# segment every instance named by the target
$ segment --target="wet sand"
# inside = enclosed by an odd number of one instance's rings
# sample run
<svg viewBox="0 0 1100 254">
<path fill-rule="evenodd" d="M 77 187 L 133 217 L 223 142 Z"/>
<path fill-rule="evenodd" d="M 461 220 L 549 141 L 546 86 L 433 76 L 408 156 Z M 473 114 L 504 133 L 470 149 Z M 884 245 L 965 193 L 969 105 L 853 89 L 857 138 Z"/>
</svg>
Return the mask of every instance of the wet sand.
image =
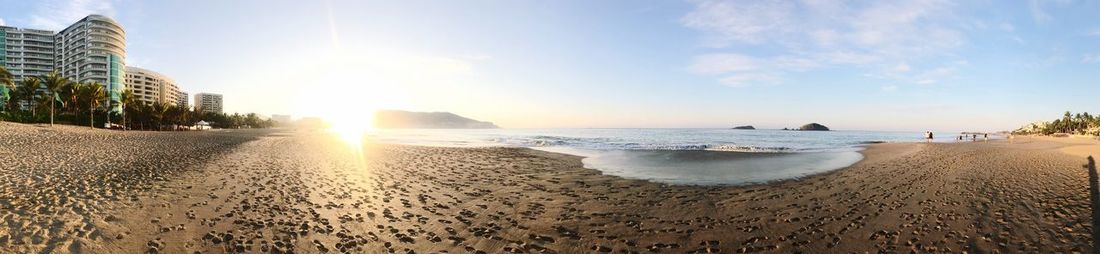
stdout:
<svg viewBox="0 0 1100 254">
<path fill-rule="evenodd" d="M 74 127 L 48 128 L 0 122 L 0 215 L 5 223 L 0 229 L 0 249 L 16 252 L 171 253 L 270 252 L 325 253 L 438 253 L 520 253 L 769 252 L 965 252 L 1092 252 L 1088 173 L 1083 158 L 1060 152 L 1066 143 L 1039 139 L 949 144 L 877 144 L 864 151 L 865 159 L 849 168 L 800 180 L 744 187 L 675 186 L 609 176 L 581 167 L 580 157 L 516 148 L 441 148 L 367 144 L 361 152 L 324 133 L 296 131 L 239 131 L 176 133 L 94 131 Z"/>
</svg>

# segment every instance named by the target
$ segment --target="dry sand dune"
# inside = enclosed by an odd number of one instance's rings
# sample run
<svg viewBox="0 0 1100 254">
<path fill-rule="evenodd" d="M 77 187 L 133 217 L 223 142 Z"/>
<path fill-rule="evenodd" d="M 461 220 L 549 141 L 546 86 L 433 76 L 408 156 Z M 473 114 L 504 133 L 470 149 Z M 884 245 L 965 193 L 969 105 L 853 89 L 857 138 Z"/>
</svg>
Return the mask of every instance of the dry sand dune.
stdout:
<svg viewBox="0 0 1100 254">
<path fill-rule="evenodd" d="M 944 144 L 877 144 L 864 151 L 867 159 L 845 170 L 801 180 L 746 187 L 673 186 L 609 176 L 582 167 L 579 157 L 515 148 L 458 149 L 369 144 L 360 152 L 321 132 L 243 131 L 191 133 L 154 133 L 94 131 L 71 128 L 46 128 L 0 123 L 1 154 L 0 211 L 6 226 L 0 228 L 0 247 L 11 252 L 114 252 L 217 253 L 221 252 L 374 253 L 516 253 L 775 252 L 995 252 L 1092 252 L 1088 175 L 1082 158 L 1059 152 L 1067 144 L 1035 139 L 1000 142 Z"/>
</svg>

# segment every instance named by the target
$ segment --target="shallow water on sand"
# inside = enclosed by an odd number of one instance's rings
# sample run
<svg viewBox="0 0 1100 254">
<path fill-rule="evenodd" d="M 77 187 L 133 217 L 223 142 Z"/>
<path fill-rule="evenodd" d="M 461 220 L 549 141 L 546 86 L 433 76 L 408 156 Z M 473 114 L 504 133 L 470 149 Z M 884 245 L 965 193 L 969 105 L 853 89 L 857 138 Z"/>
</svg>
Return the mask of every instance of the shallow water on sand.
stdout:
<svg viewBox="0 0 1100 254">
<path fill-rule="evenodd" d="M 847 167 L 861 160 L 860 146 L 870 143 L 885 142 L 923 142 L 923 133 L 916 132 L 844 131 L 814 132 L 810 131 L 703 129 L 486 129 L 466 130 L 410 129 L 406 130 L 377 130 L 367 135 L 373 142 L 434 146 L 461 147 L 527 147 L 547 151 L 583 156 L 585 167 L 600 170 L 606 174 L 673 184 L 706 185 L 739 185 L 792 179 Z M 954 142 L 954 139 L 941 139 L 937 142 Z"/>
<path fill-rule="evenodd" d="M 540 150 L 577 155 L 587 157 L 582 160 L 586 167 L 600 170 L 606 174 L 629 178 L 642 179 L 671 184 L 696 185 L 742 185 L 792 179 L 823 173 L 849 166 L 861 160 L 863 156 L 857 151 L 771 153 L 734 152 L 722 151 L 675 151 L 653 150 L 589 150 L 583 151 L 565 148 L 535 148 Z"/>
</svg>

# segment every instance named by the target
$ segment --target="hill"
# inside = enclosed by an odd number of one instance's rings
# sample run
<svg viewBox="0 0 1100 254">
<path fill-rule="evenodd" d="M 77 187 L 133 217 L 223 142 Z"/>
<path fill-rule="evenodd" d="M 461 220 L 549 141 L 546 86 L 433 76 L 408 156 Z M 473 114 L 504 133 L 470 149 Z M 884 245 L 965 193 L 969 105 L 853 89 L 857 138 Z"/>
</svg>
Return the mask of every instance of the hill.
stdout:
<svg viewBox="0 0 1100 254">
<path fill-rule="evenodd" d="M 374 122 L 374 127 L 378 128 L 389 129 L 424 128 L 422 129 L 475 129 L 500 128 L 490 122 L 479 121 L 460 116 L 449 112 L 415 112 L 396 110 L 381 110 L 376 112 Z"/>
</svg>

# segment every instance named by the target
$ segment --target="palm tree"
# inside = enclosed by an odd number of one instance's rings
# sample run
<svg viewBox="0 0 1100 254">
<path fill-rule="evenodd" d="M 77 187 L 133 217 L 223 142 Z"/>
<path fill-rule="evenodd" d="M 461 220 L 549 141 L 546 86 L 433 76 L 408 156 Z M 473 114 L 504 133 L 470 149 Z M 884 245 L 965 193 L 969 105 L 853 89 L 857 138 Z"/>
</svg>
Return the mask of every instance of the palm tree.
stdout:
<svg viewBox="0 0 1100 254">
<path fill-rule="evenodd" d="M 165 120 L 168 124 L 172 125 L 172 130 L 178 130 L 178 127 L 184 122 L 184 118 L 186 113 L 184 108 L 179 106 L 171 105 L 167 105 L 166 109 Z"/>
<path fill-rule="evenodd" d="M 103 86 L 96 82 L 89 83 L 80 84 L 78 89 L 80 96 L 80 98 L 84 100 L 84 104 L 87 108 L 89 112 L 90 127 L 94 128 L 94 111 L 99 107 L 106 96 Z"/>
<path fill-rule="evenodd" d="M 0 81 L 3 81 L 12 82 L 13 76 L 5 67 L 1 66 L 0 67 Z"/>
<path fill-rule="evenodd" d="M 152 121 L 156 124 L 156 130 L 159 132 L 164 124 L 169 107 L 166 105 L 158 102 L 154 102 L 150 108 L 150 117 Z"/>
<path fill-rule="evenodd" d="M 132 111 L 133 108 L 131 104 L 135 102 L 134 94 L 132 89 L 125 89 L 121 95 L 120 100 L 122 108 L 122 126 L 127 126 L 127 118 L 128 112 Z"/>
<path fill-rule="evenodd" d="M 0 112 L 7 106 L 12 99 L 12 94 L 15 89 L 15 85 L 14 81 L 13 76 L 7 69 L 0 65 L 0 97 L 2 97 L 2 100 L 0 100 Z"/>
<path fill-rule="evenodd" d="M 48 111 L 49 109 L 49 104 L 54 101 L 52 101 L 50 97 L 44 96 L 40 96 L 36 98 L 35 106 L 37 111 Z"/>
<path fill-rule="evenodd" d="M 18 93 L 22 99 L 26 101 L 29 108 L 31 110 L 32 116 L 36 118 L 35 104 L 34 106 L 35 98 L 41 86 L 41 83 L 39 79 L 35 77 L 25 77 L 20 87 L 18 87 Z"/>
<path fill-rule="evenodd" d="M 66 111 L 73 114 L 77 114 L 79 110 L 78 99 L 78 93 L 77 89 L 79 83 L 73 82 L 68 82 L 62 86 L 58 93 L 62 99 L 64 104 L 62 112 Z"/>
<path fill-rule="evenodd" d="M 42 77 L 44 85 L 46 89 L 46 96 L 52 100 L 57 96 L 57 92 L 65 85 L 70 82 L 65 78 L 55 71 L 47 74 Z M 54 123 L 55 103 L 50 103 L 50 125 L 52 126 Z"/>
</svg>

